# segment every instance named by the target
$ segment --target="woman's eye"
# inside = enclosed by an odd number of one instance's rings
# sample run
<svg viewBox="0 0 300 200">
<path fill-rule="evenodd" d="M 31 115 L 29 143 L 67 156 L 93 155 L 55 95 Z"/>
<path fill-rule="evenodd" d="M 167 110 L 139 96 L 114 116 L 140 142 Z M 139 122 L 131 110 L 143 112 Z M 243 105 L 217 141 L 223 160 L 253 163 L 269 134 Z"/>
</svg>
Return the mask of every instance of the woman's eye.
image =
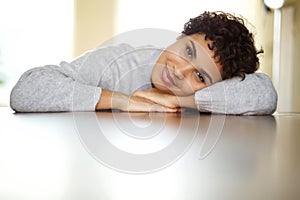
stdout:
<svg viewBox="0 0 300 200">
<path fill-rule="evenodd" d="M 192 58 L 193 54 L 193 52 L 190 46 L 186 46 L 186 52 L 189 58 Z"/>
<path fill-rule="evenodd" d="M 200 81 L 204 83 L 205 83 L 205 80 L 203 75 L 201 74 L 203 73 L 197 72 L 197 75 Z"/>
</svg>

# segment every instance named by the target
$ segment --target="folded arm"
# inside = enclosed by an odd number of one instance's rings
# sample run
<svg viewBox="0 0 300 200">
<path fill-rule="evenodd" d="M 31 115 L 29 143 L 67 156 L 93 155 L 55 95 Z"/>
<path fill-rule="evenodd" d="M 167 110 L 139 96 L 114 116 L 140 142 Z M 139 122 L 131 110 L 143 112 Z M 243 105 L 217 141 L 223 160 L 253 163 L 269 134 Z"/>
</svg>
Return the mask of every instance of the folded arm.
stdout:
<svg viewBox="0 0 300 200">
<path fill-rule="evenodd" d="M 198 91 L 194 95 L 181 97 L 168 94 L 163 94 L 154 88 L 147 91 L 138 91 L 134 93 L 134 95 L 148 99 L 171 108 L 180 107 L 185 107 L 197 109 L 202 112 L 206 112 L 222 114 L 249 115 L 260 115 L 271 114 L 276 110 L 277 102 L 277 94 L 270 79 L 267 75 L 260 73 L 256 73 L 252 74 L 248 74 L 244 80 L 242 80 L 238 77 L 226 80 L 220 82 Z"/>
<path fill-rule="evenodd" d="M 98 101 L 101 94 L 101 88 L 85 84 L 76 79 L 76 73 L 68 72 L 63 72 L 61 66 L 48 66 L 35 68 L 28 71 L 23 74 L 11 92 L 10 104 L 12 109 L 18 112 L 48 112 L 71 111 L 90 111 L 95 110 L 95 106 Z"/>
<path fill-rule="evenodd" d="M 277 94 L 275 90 L 271 80 L 266 74 L 260 73 L 255 73 L 251 74 L 247 74 L 245 79 L 243 80 L 237 77 L 230 79 L 225 80 L 199 91 L 195 95 L 195 102 L 197 107 L 200 111 L 216 113 L 227 114 L 250 115 L 265 115 L 274 113 L 276 109 L 277 105 Z"/>
</svg>

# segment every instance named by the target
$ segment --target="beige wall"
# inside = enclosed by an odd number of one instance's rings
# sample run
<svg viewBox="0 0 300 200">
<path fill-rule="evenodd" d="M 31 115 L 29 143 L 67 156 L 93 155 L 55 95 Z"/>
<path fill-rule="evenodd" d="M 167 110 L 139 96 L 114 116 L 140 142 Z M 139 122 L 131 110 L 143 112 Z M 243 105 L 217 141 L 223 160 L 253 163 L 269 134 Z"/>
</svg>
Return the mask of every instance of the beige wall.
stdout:
<svg viewBox="0 0 300 200">
<path fill-rule="evenodd" d="M 115 28 L 116 12 L 116 0 L 74 0 L 74 36 L 73 57 L 77 56 L 88 50 L 92 49 L 98 46 L 103 42 L 111 37 L 114 33 Z"/>
<path fill-rule="evenodd" d="M 292 64 L 293 62 L 292 70 L 287 71 L 286 67 L 285 63 L 287 62 L 283 61 L 280 67 L 280 79 L 278 91 L 279 99 L 277 112 L 293 112 L 300 113 L 300 52 L 300 15 L 299 11 L 300 7 L 300 0 L 285 0 L 284 8 L 292 6 L 296 9 L 295 10 L 294 23 L 292 29 L 292 34 L 294 35 L 294 42 L 293 59 Z M 255 9 L 254 13 L 253 22 L 257 30 L 257 46 L 262 45 L 265 52 L 261 59 L 261 64 L 260 71 L 266 73 L 272 78 L 273 54 L 273 37 L 274 15 L 274 11 L 267 12 L 262 9 L 263 1 L 256 1 Z M 287 30 L 281 29 L 282 37 L 284 37 L 291 30 Z M 287 49 L 281 49 L 283 54 L 287 52 Z M 286 76 L 283 74 L 287 72 Z"/>
<path fill-rule="evenodd" d="M 293 87 L 292 91 L 294 95 L 292 102 L 293 111 L 296 112 L 300 112 L 300 12 L 299 14 L 300 8 L 300 1 L 298 0 L 294 0 L 295 3 L 294 4 L 296 8 L 295 13 L 295 22 L 294 26 L 295 40 L 295 48 L 294 53 L 295 53 L 294 57 L 295 57 L 294 61 L 294 65 L 293 82 L 294 87 Z"/>
<path fill-rule="evenodd" d="M 256 29 L 256 44 L 257 48 L 263 47 L 264 52 L 260 57 L 260 67 L 259 71 L 266 73 L 271 77 L 272 77 L 272 65 L 273 43 L 273 29 L 274 23 L 273 16 L 274 16 L 272 12 L 267 12 L 264 7 L 263 1 L 256 1 L 257 3 L 256 8 L 253 9 L 254 11 L 255 16 L 254 21 Z"/>
</svg>

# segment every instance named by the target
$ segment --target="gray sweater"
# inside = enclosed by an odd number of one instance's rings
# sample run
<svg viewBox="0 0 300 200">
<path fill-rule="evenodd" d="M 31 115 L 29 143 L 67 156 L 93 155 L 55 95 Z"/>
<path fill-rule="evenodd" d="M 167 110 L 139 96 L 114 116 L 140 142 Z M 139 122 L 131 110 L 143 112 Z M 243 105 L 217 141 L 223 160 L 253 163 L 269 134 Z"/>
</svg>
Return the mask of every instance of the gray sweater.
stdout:
<svg viewBox="0 0 300 200">
<path fill-rule="evenodd" d="M 100 98 L 102 89 L 117 91 L 130 95 L 136 90 L 143 90 L 151 88 L 151 75 L 152 69 L 162 50 L 151 46 L 135 48 L 125 44 L 115 46 L 101 47 L 86 53 L 71 62 L 61 62 L 60 65 L 48 65 L 31 69 L 23 74 L 11 92 L 10 104 L 12 109 L 18 112 L 49 112 L 72 111 L 95 111 L 95 107 Z M 243 81 L 238 77 L 222 81 L 218 83 L 214 84 L 195 93 L 195 101 L 197 106 L 200 111 L 224 114 L 242 114 L 246 115 L 265 114 L 271 114 L 276 110 L 277 102 L 277 94 L 269 77 L 262 73 L 253 73 L 246 76 Z"/>
</svg>

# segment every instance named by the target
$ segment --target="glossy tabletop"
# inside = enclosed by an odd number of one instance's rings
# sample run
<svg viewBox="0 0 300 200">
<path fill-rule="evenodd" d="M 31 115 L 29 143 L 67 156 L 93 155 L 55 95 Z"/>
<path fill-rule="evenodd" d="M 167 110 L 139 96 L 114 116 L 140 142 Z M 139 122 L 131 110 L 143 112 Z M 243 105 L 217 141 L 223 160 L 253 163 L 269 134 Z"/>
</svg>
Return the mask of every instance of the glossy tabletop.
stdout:
<svg viewBox="0 0 300 200">
<path fill-rule="evenodd" d="M 91 112 L 38 113 L 24 114 L 15 114 L 10 108 L 0 108 L 0 200 L 34 199 L 89 200 L 95 199 L 112 200 L 125 199 L 162 200 L 237 199 L 300 199 L 300 114 L 295 114 L 264 116 L 239 116 L 200 114 L 196 112 L 188 112 L 179 114 L 153 113 Z"/>
</svg>

